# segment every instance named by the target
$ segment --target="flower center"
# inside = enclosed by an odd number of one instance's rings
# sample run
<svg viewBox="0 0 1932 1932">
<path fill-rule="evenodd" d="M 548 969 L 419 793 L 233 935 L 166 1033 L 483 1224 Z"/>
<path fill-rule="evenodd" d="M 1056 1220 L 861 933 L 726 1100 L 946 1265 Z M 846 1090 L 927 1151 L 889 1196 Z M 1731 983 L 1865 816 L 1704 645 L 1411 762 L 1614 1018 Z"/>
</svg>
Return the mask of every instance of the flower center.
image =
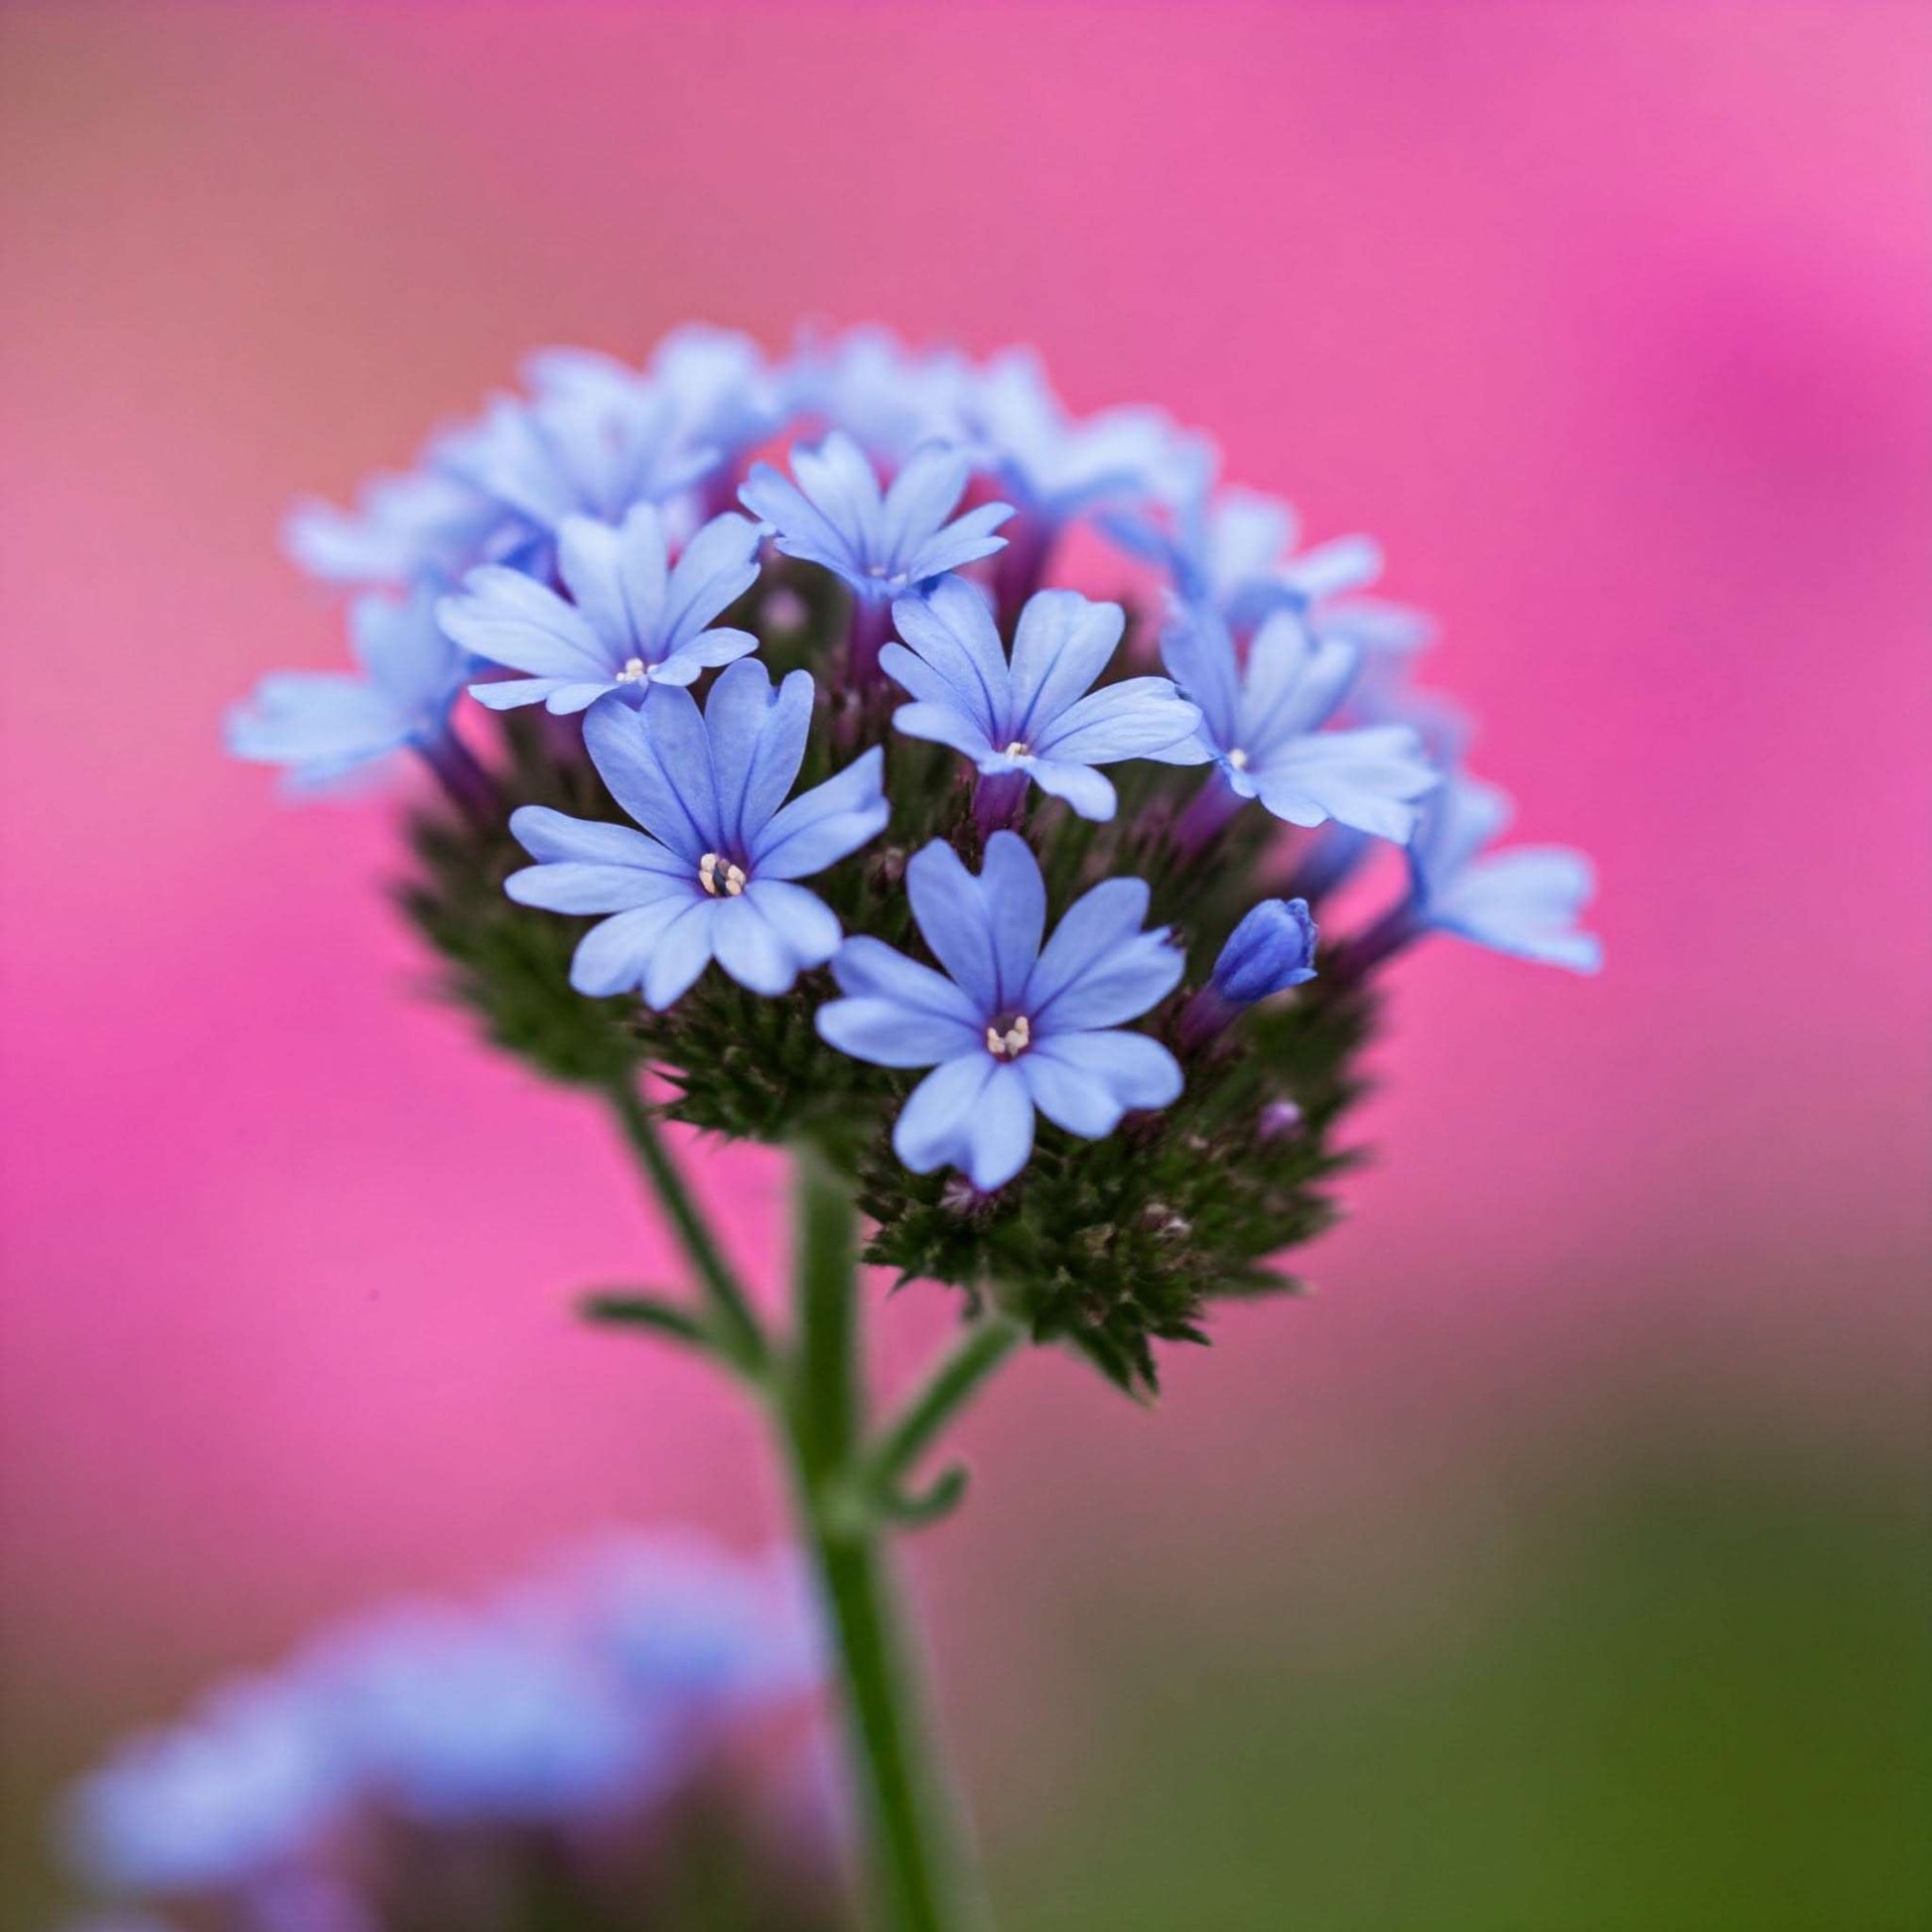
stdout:
<svg viewBox="0 0 1932 1932">
<path fill-rule="evenodd" d="M 996 1018 L 986 1028 L 986 1041 L 988 1049 L 996 1058 L 1015 1058 L 1030 1045 L 1032 1036 L 1030 1020 L 1025 1014 Z"/>
<path fill-rule="evenodd" d="M 1029 746 L 1025 741 L 1016 739 L 1007 745 L 1004 750 L 1004 756 L 1015 759 L 1027 757 L 1031 755 Z"/>
<path fill-rule="evenodd" d="M 649 678 L 649 668 L 640 657 L 633 655 L 627 659 L 621 669 L 616 673 L 614 681 L 621 685 L 633 684 L 645 681 Z"/>
<path fill-rule="evenodd" d="M 748 881 L 748 875 L 739 865 L 714 852 L 708 852 L 701 856 L 698 876 L 706 893 L 713 897 L 725 896 L 736 897 L 744 894 Z"/>
<path fill-rule="evenodd" d="M 1236 748 L 1229 752 L 1227 756 L 1228 763 L 1236 770 L 1244 770 L 1249 762 L 1249 755 L 1244 749 Z"/>
</svg>

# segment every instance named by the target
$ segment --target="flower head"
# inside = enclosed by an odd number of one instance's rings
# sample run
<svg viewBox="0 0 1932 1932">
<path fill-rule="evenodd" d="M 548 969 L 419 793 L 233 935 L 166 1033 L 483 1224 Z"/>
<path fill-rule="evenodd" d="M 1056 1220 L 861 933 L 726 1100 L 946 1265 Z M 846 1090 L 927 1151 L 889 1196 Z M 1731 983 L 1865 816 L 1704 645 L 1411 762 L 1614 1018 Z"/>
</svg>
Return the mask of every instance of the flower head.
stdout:
<svg viewBox="0 0 1932 1932">
<path fill-rule="evenodd" d="M 497 565 L 471 572 L 461 593 L 441 600 L 436 612 L 447 633 L 483 659 L 527 674 L 519 679 L 474 684 L 471 694 L 496 711 L 539 702 L 557 714 L 580 712 L 609 692 L 640 706 L 654 687 L 689 685 L 704 671 L 755 651 L 759 640 L 749 631 L 713 625 L 713 620 L 758 579 L 759 527 L 736 513 L 724 513 L 702 527 L 671 566 L 664 518 L 654 505 L 639 502 L 617 528 L 586 517 L 570 517 L 561 526 L 557 563 L 570 601 L 529 576 Z"/>
<path fill-rule="evenodd" d="M 1091 689 L 1113 656 L 1125 628 L 1122 607 L 1063 590 L 1040 591 L 1029 600 L 1020 617 L 1010 661 L 986 602 L 966 580 L 947 577 L 924 597 L 898 600 L 892 613 L 902 641 L 885 645 L 880 667 L 912 697 L 893 718 L 900 733 L 949 746 L 971 759 L 984 778 L 1030 780 L 1091 820 L 1109 820 L 1117 807 L 1113 786 L 1093 767 L 1134 758 L 1196 763 L 1204 755 L 1193 747 L 1201 716 L 1165 677 L 1145 676 Z"/>
<path fill-rule="evenodd" d="M 224 725 L 225 744 L 232 757 L 285 766 L 291 787 L 301 792 L 331 788 L 408 747 L 423 747 L 447 734 L 449 710 L 471 668 L 467 658 L 436 621 L 434 591 L 424 586 L 404 601 L 371 594 L 353 602 L 347 625 L 359 672 L 282 671 L 265 676 L 248 699 L 229 710 Z"/>
<path fill-rule="evenodd" d="M 1121 1027 L 1150 1010 L 1177 984 L 1184 960 L 1164 929 L 1143 931 L 1150 892 L 1139 879 L 1116 878 L 1097 885 L 1072 904 L 1042 948 L 1046 903 L 1044 882 L 1031 850 L 1017 834 L 1000 830 L 987 843 L 983 872 L 975 878 L 948 844 L 935 842 L 914 855 L 905 872 L 913 918 L 942 970 L 923 966 L 870 936 L 848 940 L 832 964 L 843 998 L 820 1009 L 817 1029 L 832 1045 L 859 1058 L 892 1067 L 935 1067 L 906 1101 L 894 1130 L 894 1148 L 914 1173 L 957 1167 L 984 1192 L 1018 1175 L 1032 1152 L 1035 1109 L 1072 1135 L 1095 1140 L 1111 1133 L 1129 1109 L 1165 1107 L 1181 1092 L 1180 1069 L 1165 1045 Z"/>
<path fill-rule="evenodd" d="M 1012 513 L 1012 505 L 992 501 L 952 517 L 971 475 L 971 460 L 961 450 L 932 444 L 915 451 L 887 490 L 857 443 L 846 432 L 833 431 L 816 448 L 796 447 L 790 456 L 795 483 L 767 464 L 755 465 L 740 493 L 746 507 L 776 528 L 775 546 L 784 554 L 831 569 L 862 599 L 879 600 L 896 596 L 1002 549 L 1006 539 L 992 534 Z"/>
<path fill-rule="evenodd" d="M 1420 926 L 1454 933 L 1493 950 L 1588 974 L 1601 965 L 1601 942 L 1577 924 L 1593 892 L 1593 870 L 1585 855 L 1560 847 L 1520 847 L 1494 854 L 1486 850 L 1508 824 L 1511 803 L 1499 788 L 1456 774 L 1427 804 L 1409 853 L 1413 886 L 1410 917 Z"/>
<path fill-rule="evenodd" d="M 561 913 L 612 913 L 586 935 L 576 950 L 570 982 L 581 993 L 605 997 L 634 989 L 659 1010 L 679 999 L 714 957 L 731 977 L 756 994 L 786 993 L 802 970 L 829 961 L 841 942 L 839 922 L 822 900 L 796 883 L 849 855 L 881 832 L 890 813 L 881 789 L 882 755 L 876 746 L 828 781 L 784 803 L 803 759 L 815 695 L 810 674 L 794 670 L 774 689 L 762 664 L 742 658 L 719 675 L 702 713 L 687 691 L 667 686 L 641 712 L 607 696 L 586 715 L 585 743 L 611 794 L 645 831 L 575 819 L 546 807 L 524 806 L 511 815 L 510 829 L 538 863 L 504 882 L 511 898 Z"/>
<path fill-rule="evenodd" d="M 1359 666 L 1357 651 L 1336 640 L 1316 641 L 1293 615 L 1280 611 L 1262 622 L 1242 667 L 1225 622 L 1211 609 L 1178 609 L 1163 634 L 1162 656 L 1181 693 L 1201 709 L 1198 755 L 1214 760 L 1233 800 L 1258 799 L 1275 816 L 1305 827 L 1329 819 L 1401 842 L 1414 830 L 1419 798 L 1439 781 L 1415 733 L 1404 725 L 1321 730 L 1339 707 Z"/>
</svg>

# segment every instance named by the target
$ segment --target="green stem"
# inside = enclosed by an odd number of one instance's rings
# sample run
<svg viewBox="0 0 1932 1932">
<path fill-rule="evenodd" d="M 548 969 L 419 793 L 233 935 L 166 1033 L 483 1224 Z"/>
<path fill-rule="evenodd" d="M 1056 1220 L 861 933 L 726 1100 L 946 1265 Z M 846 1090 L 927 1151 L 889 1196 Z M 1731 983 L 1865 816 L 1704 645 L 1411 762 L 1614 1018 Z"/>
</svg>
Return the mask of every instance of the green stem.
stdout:
<svg viewBox="0 0 1932 1932">
<path fill-rule="evenodd" d="M 843 1507 L 863 1431 L 858 1346 L 857 1215 L 850 1193 L 814 1155 L 801 1151 L 798 1162 L 796 1274 L 799 1335 L 790 1409 L 790 1442 L 801 1510 L 837 1649 L 849 1737 L 870 1844 L 872 1875 L 882 1923 L 897 1932 L 953 1932 L 962 1922 L 953 1837 L 946 1823 L 940 1781 L 917 1706 L 911 1644 L 878 1523 Z"/>
<path fill-rule="evenodd" d="M 617 1119 L 704 1291 L 718 1342 L 738 1368 L 756 1377 L 763 1372 L 769 1352 L 765 1337 L 749 1298 L 688 1189 L 633 1079 L 627 1075 L 611 1082 L 608 1092 Z"/>
<path fill-rule="evenodd" d="M 875 1489 L 891 1489 L 1025 1337 L 1024 1327 L 1004 1315 L 992 1312 L 969 1326 L 900 1413 L 881 1434 L 868 1462 L 867 1479 Z"/>
</svg>

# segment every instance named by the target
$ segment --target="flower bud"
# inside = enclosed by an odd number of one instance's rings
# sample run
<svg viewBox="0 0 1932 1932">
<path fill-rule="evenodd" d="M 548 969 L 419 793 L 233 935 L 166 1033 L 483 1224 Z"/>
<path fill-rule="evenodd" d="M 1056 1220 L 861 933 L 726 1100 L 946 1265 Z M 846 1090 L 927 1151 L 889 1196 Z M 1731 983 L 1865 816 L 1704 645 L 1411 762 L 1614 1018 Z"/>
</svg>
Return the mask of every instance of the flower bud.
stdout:
<svg viewBox="0 0 1932 1932">
<path fill-rule="evenodd" d="M 1220 953 L 1210 978 L 1213 991 L 1232 1006 L 1245 1006 L 1312 979 L 1317 929 L 1305 898 L 1263 900 L 1241 919 Z"/>
</svg>

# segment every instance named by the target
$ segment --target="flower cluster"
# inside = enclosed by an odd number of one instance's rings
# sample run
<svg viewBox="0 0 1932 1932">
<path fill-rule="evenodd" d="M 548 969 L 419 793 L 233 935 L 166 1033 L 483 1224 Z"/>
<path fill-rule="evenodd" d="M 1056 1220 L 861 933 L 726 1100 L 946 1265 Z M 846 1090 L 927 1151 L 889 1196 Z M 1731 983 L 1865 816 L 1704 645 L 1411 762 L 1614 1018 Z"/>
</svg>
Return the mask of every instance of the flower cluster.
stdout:
<svg viewBox="0 0 1932 1932">
<path fill-rule="evenodd" d="M 248 1932 L 417 1924 L 493 1926 L 520 1923 L 518 1892 L 547 1885 L 564 1922 L 642 1927 L 678 1892 L 679 1830 L 697 1819 L 740 1840 L 748 1870 L 772 1880 L 769 1925 L 825 1925 L 825 1818 L 813 1819 L 820 1644 L 799 1574 L 772 1561 L 745 1562 L 695 1539 L 639 1536 L 593 1546 L 522 1580 L 479 1607 L 424 1601 L 378 1610 L 322 1635 L 273 1674 L 219 1686 L 180 1725 L 133 1738 L 68 1795 L 61 1822 L 68 1860 L 94 1889 L 148 1909 Z"/>
<path fill-rule="evenodd" d="M 735 333 L 687 328 L 638 368 L 576 350 L 533 355 L 524 389 L 434 440 L 413 471 L 371 483 L 352 510 L 299 507 L 288 547 L 316 575 L 361 590 L 351 614 L 361 675 L 280 673 L 231 719 L 230 746 L 313 788 L 411 749 L 438 774 L 457 809 L 419 814 L 411 912 L 498 1042 L 559 1077 L 599 1085 L 658 1072 L 673 1116 L 737 1137 L 809 1141 L 861 1185 L 878 1262 L 997 1297 L 1040 1335 L 1070 1338 L 1124 1385 L 1153 1381 L 1152 1339 L 1197 1339 L 1205 1302 L 1281 1284 L 1263 1262 L 1319 1227 L 1379 965 L 1430 931 L 1584 971 L 1598 954 L 1578 920 L 1591 882 L 1580 856 L 1544 847 L 1494 851 L 1505 801 L 1460 770 L 1461 721 L 1412 680 L 1429 622 L 1370 595 L 1381 553 L 1360 535 L 1303 547 L 1288 504 L 1218 483 L 1214 446 L 1148 407 L 1070 415 L 1031 354 L 916 353 L 875 328 L 807 340 L 781 361 Z M 1075 523 L 1113 543 L 1121 573 L 1111 600 L 1049 582 Z M 1374 879 L 1376 852 L 1401 850 L 1408 876 L 1386 908 L 1337 937 L 1324 899 Z"/>
</svg>

